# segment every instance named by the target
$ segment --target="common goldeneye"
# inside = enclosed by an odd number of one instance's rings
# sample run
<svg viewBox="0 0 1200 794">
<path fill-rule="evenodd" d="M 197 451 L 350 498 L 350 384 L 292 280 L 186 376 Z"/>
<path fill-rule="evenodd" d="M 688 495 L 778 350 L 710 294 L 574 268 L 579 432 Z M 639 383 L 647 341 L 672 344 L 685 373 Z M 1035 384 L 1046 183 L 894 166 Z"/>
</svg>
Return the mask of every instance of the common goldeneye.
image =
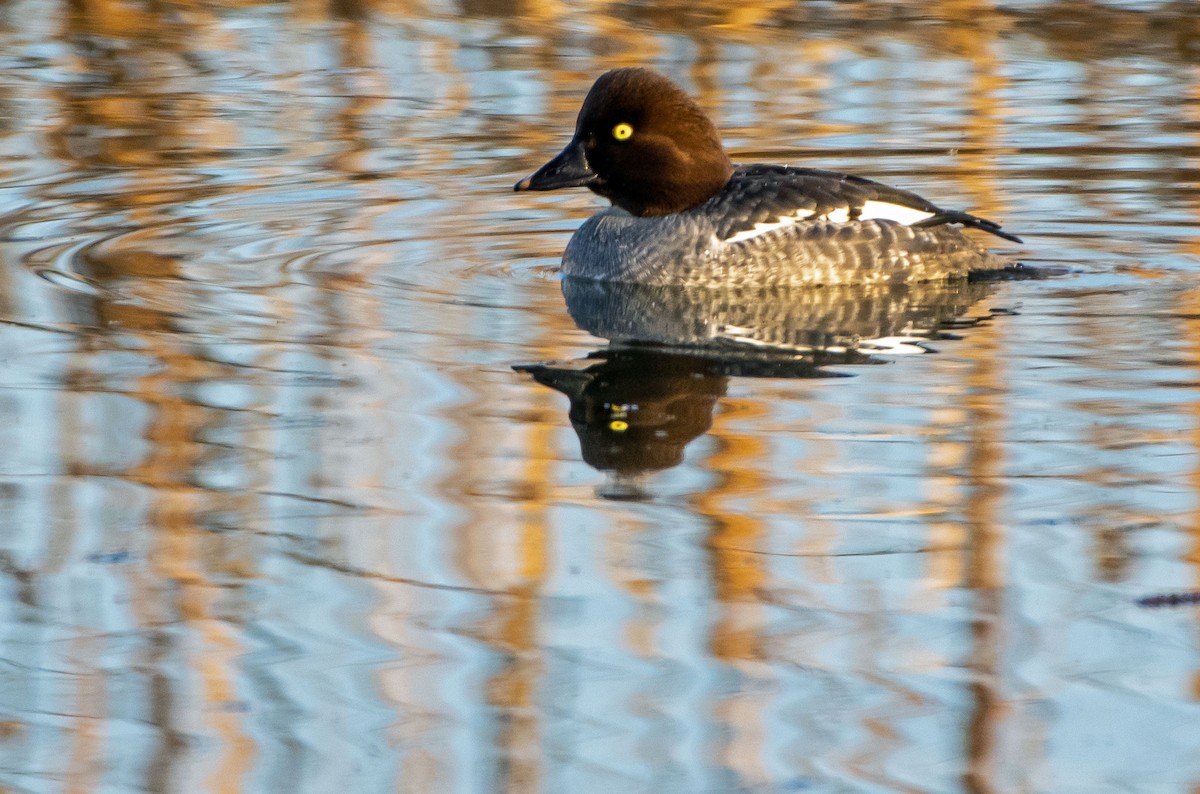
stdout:
<svg viewBox="0 0 1200 794">
<path fill-rule="evenodd" d="M 572 140 L 561 153 L 513 187 L 518 191 L 585 186 L 610 200 L 613 206 L 588 219 L 573 235 L 563 255 L 563 275 L 599 280 L 659 285 L 679 284 L 764 286 L 933 281 L 1011 265 L 1010 260 L 993 255 L 950 224 L 972 227 L 1020 243 L 996 223 L 965 212 L 945 210 L 915 194 L 860 177 L 823 170 L 776 165 L 734 165 L 726 154 L 715 126 L 693 100 L 668 78 L 641 67 L 609 70 L 597 79 L 583 103 Z"/>
</svg>

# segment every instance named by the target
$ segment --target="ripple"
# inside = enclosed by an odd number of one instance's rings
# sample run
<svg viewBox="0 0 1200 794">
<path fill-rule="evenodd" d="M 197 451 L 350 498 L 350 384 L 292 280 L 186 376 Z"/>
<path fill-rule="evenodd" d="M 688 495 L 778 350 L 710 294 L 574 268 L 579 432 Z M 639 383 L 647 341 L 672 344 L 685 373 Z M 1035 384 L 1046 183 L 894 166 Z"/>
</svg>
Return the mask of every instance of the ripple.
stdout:
<svg viewBox="0 0 1200 794">
<path fill-rule="evenodd" d="M 95 296 L 110 296 L 114 295 L 113 291 L 104 288 L 93 280 L 79 275 L 49 268 L 38 268 L 33 271 L 40 277 L 56 286 L 79 293 Z"/>
</svg>

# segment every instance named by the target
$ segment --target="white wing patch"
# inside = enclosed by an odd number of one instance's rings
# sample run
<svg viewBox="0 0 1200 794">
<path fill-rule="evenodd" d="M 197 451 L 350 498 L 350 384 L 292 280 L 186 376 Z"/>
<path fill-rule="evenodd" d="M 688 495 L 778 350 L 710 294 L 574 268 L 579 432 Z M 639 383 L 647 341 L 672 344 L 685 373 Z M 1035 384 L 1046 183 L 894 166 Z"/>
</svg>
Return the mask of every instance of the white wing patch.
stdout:
<svg viewBox="0 0 1200 794">
<path fill-rule="evenodd" d="M 890 220 L 906 225 L 911 225 L 927 218 L 932 217 L 932 213 L 905 206 L 882 201 L 868 200 L 861 207 L 856 219 L 861 220 L 883 219 Z M 829 211 L 821 217 L 826 220 L 837 223 L 844 223 L 850 221 L 850 211 L 847 206 Z"/>
<path fill-rule="evenodd" d="M 861 220 L 883 219 L 890 220 L 906 225 L 910 225 L 931 217 L 933 213 L 920 210 L 914 208 L 882 201 L 868 200 L 862 206 L 856 219 Z M 725 244 L 734 244 L 780 229 L 788 227 L 813 216 L 813 210 L 800 209 L 793 214 L 779 217 L 776 221 L 755 224 L 754 228 L 742 231 L 724 240 Z M 819 218 L 836 223 L 847 223 L 850 219 L 850 207 L 840 207 L 824 214 Z"/>
<path fill-rule="evenodd" d="M 753 228 L 740 232 L 728 238 L 723 242 L 730 244 L 741 242 L 772 231 L 794 225 L 799 221 L 813 216 L 813 210 L 800 209 L 791 215 L 781 216 L 775 221 L 755 224 Z"/>
<path fill-rule="evenodd" d="M 863 220 L 876 219 L 885 219 L 892 220 L 905 225 L 911 225 L 925 219 L 932 217 L 932 213 L 901 205 L 893 204 L 888 202 L 868 200 L 864 203 L 859 218 Z"/>
</svg>

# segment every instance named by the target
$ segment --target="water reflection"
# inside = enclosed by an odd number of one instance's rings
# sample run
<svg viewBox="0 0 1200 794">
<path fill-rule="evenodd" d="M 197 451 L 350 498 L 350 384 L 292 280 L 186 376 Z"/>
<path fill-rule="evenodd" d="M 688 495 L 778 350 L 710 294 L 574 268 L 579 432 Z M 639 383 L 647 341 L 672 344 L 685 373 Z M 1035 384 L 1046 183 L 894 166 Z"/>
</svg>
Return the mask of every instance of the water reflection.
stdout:
<svg viewBox="0 0 1200 794">
<path fill-rule="evenodd" d="M 568 311 L 580 329 L 609 341 L 609 346 L 574 362 L 519 365 L 514 367 L 570 398 L 568 417 L 578 437 L 584 462 L 611 476 L 599 492 L 608 498 L 633 499 L 646 497 L 645 475 L 681 464 L 685 446 L 711 428 L 713 412 L 731 377 L 776 378 L 827 378 L 847 375 L 829 366 L 883 363 L 873 352 L 926 352 L 921 343 L 944 337 L 946 328 L 980 324 L 991 313 L 964 319 L 963 314 L 995 289 L 990 281 L 962 281 L 922 284 L 825 286 L 813 288 L 717 288 L 637 285 L 567 278 L 561 283 Z"/>
<path fill-rule="evenodd" d="M 907 285 L 842 285 L 813 288 L 734 288 L 660 287 L 569 279 L 562 280 L 568 313 L 582 330 L 615 343 L 639 342 L 677 347 L 696 347 L 745 355 L 751 351 L 827 354 L 833 349 L 885 343 L 888 338 L 930 336 L 993 290 L 990 281 L 960 281 Z"/>
<path fill-rule="evenodd" d="M 619 351 L 597 351 L 574 366 L 549 364 L 517 365 L 517 370 L 529 373 L 535 380 L 566 395 L 570 401 L 568 416 L 577 435 L 583 459 L 594 468 L 614 475 L 601 493 L 611 498 L 639 498 L 645 495 L 642 485 L 642 475 L 681 464 L 685 445 L 709 429 L 716 401 L 724 395 L 728 376 L 719 372 L 710 360 L 698 356 L 632 348 Z"/>
</svg>

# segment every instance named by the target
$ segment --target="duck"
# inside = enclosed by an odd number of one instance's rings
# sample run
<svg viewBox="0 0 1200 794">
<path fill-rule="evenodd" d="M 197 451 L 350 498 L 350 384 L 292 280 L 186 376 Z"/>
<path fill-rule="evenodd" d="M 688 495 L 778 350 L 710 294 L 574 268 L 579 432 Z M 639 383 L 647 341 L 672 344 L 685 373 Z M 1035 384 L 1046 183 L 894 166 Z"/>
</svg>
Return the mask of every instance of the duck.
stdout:
<svg viewBox="0 0 1200 794">
<path fill-rule="evenodd" d="M 792 165 L 732 163 L 714 123 L 688 94 L 667 77 L 644 67 L 608 70 L 593 83 L 578 114 L 573 137 L 559 154 L 513 186 L 516 191 L 545 191 L 584 186 L 612 204 L 588 219 L 573 233 L 562 256 L 561 271 L 565 277 L 660 286 L 777 287 L 940 281 L 1014 267 L 1013 257 L 993 253 L 962 230 L 975 229 L 1016 244 L 1022 241 L 991 220 L 964 211 L 944 209 L 915 193 L 855 175 Z"/>
</svg>

